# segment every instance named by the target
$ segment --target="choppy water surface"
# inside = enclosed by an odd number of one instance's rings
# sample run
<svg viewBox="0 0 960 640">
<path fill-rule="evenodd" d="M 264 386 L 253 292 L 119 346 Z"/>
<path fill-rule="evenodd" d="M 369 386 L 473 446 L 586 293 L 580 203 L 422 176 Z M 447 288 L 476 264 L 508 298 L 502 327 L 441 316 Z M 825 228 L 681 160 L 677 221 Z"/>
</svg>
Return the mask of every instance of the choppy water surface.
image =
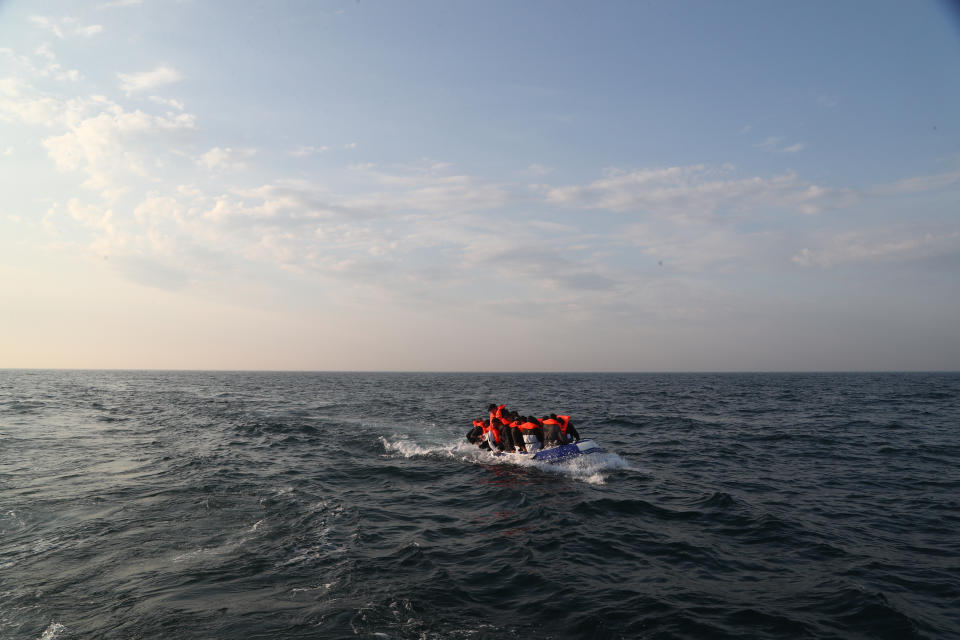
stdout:
<svg viewBox="0 0 960 640">
<path fill-rule="evenodd" d="M 0 371 L 0 639 L 78 638 L 466 638 L 960 638 L 960 374 L 564 375 L 206 373 Z M 534 414 L 562 410 L 575 416 L 582 434 L 595 440 L 608 452 L 558 466 L 497 460 L 468 446 L 462 436 L 491 400 Z"/>
</svg>

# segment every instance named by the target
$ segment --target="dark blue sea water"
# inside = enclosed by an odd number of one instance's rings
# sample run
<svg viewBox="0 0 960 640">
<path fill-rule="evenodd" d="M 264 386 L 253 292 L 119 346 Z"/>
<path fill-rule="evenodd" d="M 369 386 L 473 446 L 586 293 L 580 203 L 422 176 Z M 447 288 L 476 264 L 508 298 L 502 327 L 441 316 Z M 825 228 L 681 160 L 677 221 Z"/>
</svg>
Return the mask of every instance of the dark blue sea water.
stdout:
<svg viewBox="0 0 960 640">
<path fill-rule="evenodd" d="M 85 638 L 137 639 L 358 638 L 435 639 L 572 638 L 960 638 L 960 374 L 553 375 L 0 371 L 0 638 L 34 640 Z M 574 416 L 582 433 L 608 452 L 560 466 L 495 459 L 463 441 L 472 420 L 493 400 L 533 414 L 561 410 Z"/>
</svg>

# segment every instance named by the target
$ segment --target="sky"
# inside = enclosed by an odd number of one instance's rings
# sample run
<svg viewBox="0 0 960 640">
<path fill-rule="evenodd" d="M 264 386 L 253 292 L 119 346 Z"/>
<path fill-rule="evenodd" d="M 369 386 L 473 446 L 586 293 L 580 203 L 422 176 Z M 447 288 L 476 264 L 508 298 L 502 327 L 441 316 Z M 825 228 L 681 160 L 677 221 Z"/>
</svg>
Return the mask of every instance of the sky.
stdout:
<svg viewBox="0 0 960 640">
<path fill-rule="evenodd" d="M 480 371 L 777 371 L 960 370 L 960 9 L 946 2 L 586 1 L 0 0 L 0 368 Z"/>
</svg>

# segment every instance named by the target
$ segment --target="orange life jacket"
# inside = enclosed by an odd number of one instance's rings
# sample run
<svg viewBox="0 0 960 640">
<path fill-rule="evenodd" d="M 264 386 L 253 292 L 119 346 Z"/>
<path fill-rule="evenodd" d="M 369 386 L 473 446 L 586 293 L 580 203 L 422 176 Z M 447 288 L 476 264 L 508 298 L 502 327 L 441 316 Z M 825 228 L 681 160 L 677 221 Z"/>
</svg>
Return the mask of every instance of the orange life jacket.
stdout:
<svg viewBox="0 0 960 640">
<path fill-rule="evenodd" d="M 493 433 L 495 442 L 499 444 L 501 441 L 499 431 L 494 427 L 488 425 L 483 427 L 483 432 L 485 436 L 491 432 Z"/>
<path fill-rule="evenodd" d="M 561 422 L 561 429 L 562 433 L 566 434 L 569 424 L 571 420 L 571 417 L 566 415 L 558 415 L 557 417 Z"/>
<path fill-rule="evenodd" d="M 539 425 L 533 422 L 525 422 L 521 424 L 520 423 L 519 428 L 522 430 L 531 430 L 536 429 Z"/>
<path fill-rule="evenodd" d="M 543 421 L 544 426 L 545 425 L 560 425 L 562 424 L 558 421 L 551 418 L 549 418 Z"/>
</svg>

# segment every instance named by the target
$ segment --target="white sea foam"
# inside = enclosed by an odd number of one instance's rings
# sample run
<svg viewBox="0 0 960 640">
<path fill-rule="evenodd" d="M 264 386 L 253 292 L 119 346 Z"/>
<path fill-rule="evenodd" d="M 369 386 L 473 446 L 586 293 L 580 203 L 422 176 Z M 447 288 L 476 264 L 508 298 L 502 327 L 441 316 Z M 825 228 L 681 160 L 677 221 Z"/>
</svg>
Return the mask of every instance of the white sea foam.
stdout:
<svg viewBox="0 0 960 640">
<path fill-rule="evenodd" d="M 459 440 L 451 443 L 424 444 L 415 442 L 403 435 L 392 440 L 382 436 L 379 439 L 388 454 L 398 454 L 402 457 L 409 458 L 437 456 L 458 459 L 471 463 L 489 465 L 508 465 L 534 467 L 547 472 L 565 475 L 590 484 L 605 484 L 608 472 L 624 469 L 632 469 L 628 461 L 615 453 L 605 452 L 588 454 L 557 463 L 552 463 L 536 460 L 529 456 L 508 454 L 495 456 L 471 444 Z"/>
<path fill-rule="evenodd" d="M 18 529 L 22 529 L 26 527 L 25 522 L 18 516 L 16 512 L 12 510 L 7 510 L 6 515 Z M 3 530 L 4 534 L 7 530 Z"/>
<path fill-rule="evenodd" d="M 55 640 L 61 637 L 66 630 L 66 628 L 63 624 L 56 622 L 51 622 L 51 623 L 40 637 L 39 640 Z"/>
<path fill-rule="evenodd" d="M 331 582 L 307 587 L 295 587 L 291 589 L 291 593 L 307 592 L 312 591 L 317 591 L 321 590 L 329 592 L 336 583 L 337 582 Z"/>
</svg>

